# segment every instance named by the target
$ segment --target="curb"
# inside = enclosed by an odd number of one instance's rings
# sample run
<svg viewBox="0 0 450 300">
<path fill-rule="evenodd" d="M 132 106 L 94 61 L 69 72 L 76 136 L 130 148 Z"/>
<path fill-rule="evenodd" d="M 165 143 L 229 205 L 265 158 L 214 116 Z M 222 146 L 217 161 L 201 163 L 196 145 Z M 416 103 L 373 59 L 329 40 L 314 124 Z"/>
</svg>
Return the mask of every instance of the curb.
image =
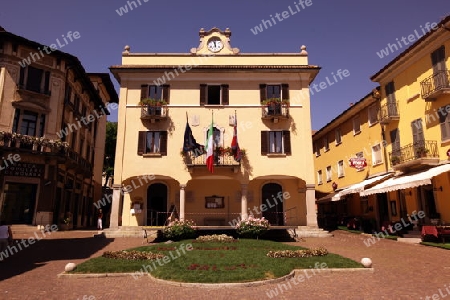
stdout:
<svg viewBox="0 0 450 300">
<path fill-rule="evenodd" d="M 275 283 L 282 282 L 292 278 L 308 270 L 315 270 L 313 269 L 295 269 L 288 274 L 279 278 L 249 282 L 229 283 L 190 283 L 170 281 L 154 277 L 149 273 L 146 274 L 153 281 L 169 285 L 183 287 L 203 287 L 210 288 L 233 287 L 249 287 L 260 286 Z M 57 275 L 58 278 L 70 279 L 96 278 L 117 277 L 124 277 L 136 275 L 135 273 L 105 273 L 75 274 L 70 274 L 63 272 Z M 315 269 L 321 271 L 314 275 L 319 275 L 322 273 L 331 273 L 354 272 L 374 273 L 374 268 L 336 268 L 334 269 Z"/>
</svg>

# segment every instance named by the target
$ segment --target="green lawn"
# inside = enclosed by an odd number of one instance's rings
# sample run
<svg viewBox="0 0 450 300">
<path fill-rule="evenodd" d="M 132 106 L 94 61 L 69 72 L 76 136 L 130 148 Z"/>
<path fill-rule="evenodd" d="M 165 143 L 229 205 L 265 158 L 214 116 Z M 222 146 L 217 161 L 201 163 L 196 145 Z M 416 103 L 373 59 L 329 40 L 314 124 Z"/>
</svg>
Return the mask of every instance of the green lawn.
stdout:
<svg viewBox="0 0 450 300">
<path fill-rule="evenodd" d="M 364 233 L 365 232 L 355 230 L 351 230 L 349 229 L 345 226 L 338 226 L 338 229 L 341 230 L 346 231 L 351 233 L 360 234 Z M 393 240 L 397 240 L 398 236 L 394 235 L 384 235 L 384 237 L 382 238 Z"/>
<path fill-rule="evenodd" d="M 341 230 L 357 234 L 360 234 L 364 232 L 356 230 L 351 230 L 349 229 L 345 226 L 338 226 L 338 229 Z"/>
<path fill-rule="evenodd" d="M 271 250 L 298 250 L 303 248 L 265 240 L 240 239 L 236 242 L 228 243 L 211 242 L 207 243 L 199 243 L 188 240 L 167 244 L 159 244 L 135 248 L 132 250 L 159 252 L 171 257 L 170 262 L 160 265 L 155 261 L 135 261 L 100 257 L 89 260 L 79 265 L 73 273 L 135 272 L 142 271 L 141 276 L 146 273 L 144 265 L 154 277 L 182 282 L 218 283 L 223 282 L 243 282 L 275 278 L 287 275 L 294 269 L 314 268 L 316 263 L 326 263 L 327 268 L 358 268 L 363 266 L 359 263 L 335 254 L 305 258 L 270 258 L 265 255 Z M 182 243 L 191 243 L 195 249 L 184 254 L 179 250 L 180 256 L 176 251 Z"/>
<path fill-rule="evenodd" d="M 450 250 L 450 243 L 441 243 L 425 242 L 421 242 L 422 245 L 436 247 L 448 250 Z"/>
</svg>

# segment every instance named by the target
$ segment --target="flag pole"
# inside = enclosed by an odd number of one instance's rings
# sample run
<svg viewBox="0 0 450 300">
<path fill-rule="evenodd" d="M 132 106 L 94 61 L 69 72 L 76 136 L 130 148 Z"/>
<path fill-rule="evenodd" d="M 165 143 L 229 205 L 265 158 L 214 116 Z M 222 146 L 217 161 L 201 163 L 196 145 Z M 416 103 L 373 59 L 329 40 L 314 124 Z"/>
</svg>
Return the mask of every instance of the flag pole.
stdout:
<svg viewBox="0 0 450 300">
<path fill-rule="evenodd" d="M 186 120 L 188 124 L 188 114 L 186 110 L 185 114 L 186 112 Z"/>
</svg>

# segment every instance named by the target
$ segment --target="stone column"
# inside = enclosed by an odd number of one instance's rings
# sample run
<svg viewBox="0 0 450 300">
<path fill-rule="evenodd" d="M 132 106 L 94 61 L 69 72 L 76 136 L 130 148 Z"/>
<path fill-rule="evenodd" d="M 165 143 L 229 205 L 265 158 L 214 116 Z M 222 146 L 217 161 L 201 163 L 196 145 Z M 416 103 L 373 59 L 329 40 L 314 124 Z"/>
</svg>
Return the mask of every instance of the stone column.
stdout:
<svg viewBox="0 0 450 300">
<path fill-rule="evenodd" d="M 119 184 L 114 184 L 113 187 L 112 204 L 111 208 L 110 221 L 110 228 L 116 228 L 116 230 L 119 226 L 118 224 L 119 218 L 120 197 L 121 191 L 121 185 Z"/>
<path fill-rule="evenodd" d="M 317 220 L 317 216 L 315 198 L 315 185 L 313 184 L 307 184 L 306 187 L 306 207 L 307 221 L 306 219 L 307 224 L 305 225 L 312 227 L 318 227 Z"/>
<path fill-rule="evenodd" d="M 242 220 L 246 220 L 248 217 L 248 209 L 247 198 L 248 184 L 241 184 L 241 218 Z"/>
<path fill-rule="evenodd" d="M 185 190 L 186 184 L 180 184 L 180 216 L 180 220 L 184 220 L 185 218 Z"/>
</svg>

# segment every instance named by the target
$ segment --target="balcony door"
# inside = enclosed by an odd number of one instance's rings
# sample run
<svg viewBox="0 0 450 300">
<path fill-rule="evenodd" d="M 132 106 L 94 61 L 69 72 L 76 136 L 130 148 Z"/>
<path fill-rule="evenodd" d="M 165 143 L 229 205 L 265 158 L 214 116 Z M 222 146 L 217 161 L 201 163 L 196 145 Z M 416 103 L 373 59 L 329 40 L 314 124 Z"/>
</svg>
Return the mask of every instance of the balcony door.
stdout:
<svg viewBox="0 0 450 300">
<path fill-rule="evenodd" d="M 425 149 L 425 142 L 423 128 L 422 121 L 421 119 L 417 119 L 411 123 L 412 133 L 413 137 L 413 141 L 414 157 L 419 158 L 422 149 Z"/>
<path fill-rule="evenodd" d="M 400 139 L 399 130 L 398 128 L 391 131 L 390 132 L 390 136 L 392 148 L 392 155 L 400 158 L 401 154 L 400 147 Z"/>
<path fill-rule="evenodd" d="M 385 90 L 387 97 L 387 111 L 388 117 L 394 116 L 398 116 L 397 105 L 396 106 L 395 89 L 394 82 L 390 82 L 385 86 Z"/>
<path fill-rule="evenodd" d="M 434 82 L 435 90 L 439 90 L 443 88 L 445 88 L 449 86 L 447 74 L 446 70 L 445 57 L 445 48 L 446 47 L 442 46 L 441 47 L 434 51 L 431 55 L 432 62 L 433 68 L 433 78 Z"/>
</svg>

